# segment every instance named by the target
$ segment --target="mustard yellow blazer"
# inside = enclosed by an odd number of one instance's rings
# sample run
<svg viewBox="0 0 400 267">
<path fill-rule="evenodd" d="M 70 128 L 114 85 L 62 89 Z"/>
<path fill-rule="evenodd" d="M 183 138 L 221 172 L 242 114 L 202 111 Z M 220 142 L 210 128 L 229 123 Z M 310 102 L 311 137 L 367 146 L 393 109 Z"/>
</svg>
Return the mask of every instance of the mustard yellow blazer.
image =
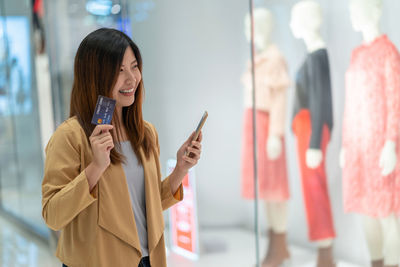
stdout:
<svg viewBox="0 0 400 267">
<path fill-rule="evenodd" d="M 84 170 L 92 160 L 92 151 L 83 129 L 75 117 L 67 120 L 59 126 L 51 138 L 46 148 L 46 157 L 42 187 L 42 215 L 48 227 L 54 230 L 62 230 L 57 248 L 56 255 L 62 262 L 70 267 L 137 267 L 141 258 L 141 249 L 125 175 L 122 164 L 111 164 L 106 170 L 93 190 L 89 193 L 89 186 Z M 146 123 L 153 131 L 158 155 L 151 154 L 150 158 L 146 159 L 142 150 L 140 154 L 143 164 L 145 180 L 145 189 L 149 256 L 152 267 L 162 267 L 166 266 L 163 211 L 181 200 L 183 196 L 182 185 L 174 195 L 171 193 L 169 177 L 162 181 L 160 168 L 158 135 L 153 125 Z"/>
</svg>

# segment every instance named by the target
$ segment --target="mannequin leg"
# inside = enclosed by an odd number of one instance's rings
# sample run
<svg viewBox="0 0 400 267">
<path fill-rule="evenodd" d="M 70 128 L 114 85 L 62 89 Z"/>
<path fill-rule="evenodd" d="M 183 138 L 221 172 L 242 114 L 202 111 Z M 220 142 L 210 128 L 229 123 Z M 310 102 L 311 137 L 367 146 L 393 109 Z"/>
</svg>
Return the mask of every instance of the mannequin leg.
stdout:
<svg viewBox="0 0 400 267">
<path fill-rule="evenodd" d="M 383 267 L 383 238 L 380 220 L 378 219 L 367 216 L 363 216 L 363 224 L 367 243 L 370 254 L 371 260 L 371 266 L 376 267 Z"/>
<path fill-rule="evenodd" d="M 322 164 L 315 169 L 308 168 L 306 161 L 306 151 L 308 150 L 311 136 L 311 116 L 308 110 L 303 110 L 294 118 L 293 126 L 294 131 L 297 137 L 298 155 L 299 165 L 301 173 L 300 177 L 301 177 L 303 196 L 307 222 L 308 226 L 309 239 L 312 241 L 324 240 L 329 238 L 333 239 L 335 236 L 335 232 L 333 222 L 333 218 L 330 201 L 327 178 L 325 167 L 325 159 L 320 163 Z M 321 149 L 325 158 L 327 146 L 330 138 L 329 128 L 324 124 L 321 143 Z"/>
<path fill-rule="evenodd" d="M 263 263 L 262 266 L 265 267 L 274 267 L 279 266 L 286 260 L 290 257 L 289 253 L 286 239 L 287 221 L 287 201 L 283 202 L 272 202 L 268 203 L 267 208 L 269 213 L 271 217 L 270 222 L 271 230 L 271 240 L 270 244 L 269 255 Z"/>
<path fill-rule="evenodd" d="M 328 238 L 330 239 L 326 239 L 317 241 L 318 251 L 317 263 L 317 267 L 326 267 L 335 266 L 333 254 L 333 238 Z"/>
<path fill-rule="evenodd" d="M 264 202 L 266 215 L 267 221 L 268 238 L 267 241 L 267 250 L 264 258 L 262 262 L 262 264 L 266 263 L 271 256 L 271 248 L 273 247 L 274 239 L 272 223 L 273 220 L 272 215 L 271 208 L 269 207 L 270 203 L 271 202 L 266 201 Z"/>
<path fill-rule="evenodd" d="M 387 217 L 379 219 L 381 226 L 383 236 L 384 260 L 385 267 L 398 267 L 400 262 L 400 227 L 398 219 L 395 215 L 391 215 Z"/>
</svg>

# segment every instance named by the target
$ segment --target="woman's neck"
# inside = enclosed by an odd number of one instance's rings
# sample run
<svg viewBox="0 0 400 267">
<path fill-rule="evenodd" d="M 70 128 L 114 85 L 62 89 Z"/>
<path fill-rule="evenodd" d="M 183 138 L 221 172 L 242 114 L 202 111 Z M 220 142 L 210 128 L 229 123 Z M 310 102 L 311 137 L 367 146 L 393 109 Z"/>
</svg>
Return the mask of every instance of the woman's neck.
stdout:
<svg viewBox="0 0 400 267">
<path fill-rule="evenodd" d="M 121 139 L 120 141 L 122 142 L 124 141 L 128 141 L 129 139 L 128 134 L 127 136 L 126 130 L 123 124 L 120 124 L 119 133 L 119 135 Z"/>
<path fill-rule="evenodd" d="M 124 127 L 123 120 L 122 111 L 122 107 L 116 107 L 117 116 L 118 120 L 118 129 L 115 129 L 115 133 L 121 138 L 120 141 L 125 141 L 129 140 L 129 138 L 126 132 L 125 125 Z"/>
<path fill-rule="evenodd" d="M 123 120 L 122 113 L 122 107 L 120 107 L 116 106 L 115 109 L 115 111 L 117 115 L 119 125 L 122 125 Z"/>
</svg>

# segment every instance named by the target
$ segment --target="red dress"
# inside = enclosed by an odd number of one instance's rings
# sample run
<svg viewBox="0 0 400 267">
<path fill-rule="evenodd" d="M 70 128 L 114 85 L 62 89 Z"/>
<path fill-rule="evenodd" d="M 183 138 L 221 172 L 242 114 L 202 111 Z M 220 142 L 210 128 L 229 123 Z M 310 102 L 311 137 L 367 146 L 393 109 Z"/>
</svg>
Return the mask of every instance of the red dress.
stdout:
<svg viewBox="0 0 400 267">
<path fill-rule="evenodd" d="M 335 232 L 326 173 L 325 167 L 326 151 L 330 138 L 330 132 L 333 127 L 332 97 L 331 90 L 329 59 L 327 50 L 324 48 L 309 53 L 297 73 L 296 78 L 296 88 L 292 128 L 297 138 L 297 146 L 298 158 L 305 210 L 308 227 L 308 233 L 310 241 L 316 241 L 333 238 L 336 236 Z M 322 151 L 323 160 L 317 168 L 309 168 L 306 163 L 306 153 L 308 149 L 317 149 Z"/>
<path fill-rule="evenodd" d="M 327 178 L 325 168 L 326 152 L 330 137 L 330 132 L 328 127 L 324 124 L 322 131 L 320 148 L 323 155 L 323 160 L 319 166 L 315 169 L 308 168 L 306 162 L 306 151 L 308 150 L 312 134 L 312 117 L 310 111 L 306 109 L 302 109 L 297 114 L 293 121 L 293 130 L 297 138 L 298 158 L 301 175 L 302 188 L 308 226 L 308 236 L 311 241 L 315 241 L 332 238 L 336 236 L 335 232 L 328 188 Z"/>
<path fill-rule="evenodd" d="M 255 61 L 256 98 L 257 122 L 256 120 L 257 134 L 258 169 L 259 189 L 259 198 L 269 201 L 286 201 L 289 197 L 284 134 L 286 107 L 286 93 L 290 82 L 284 58 L 275 45 L 271 45 L 265 52 L 256 56 Z M 253 145 L 251 95 L 252 91 L 250 65 L 247 71 L 242 78 L 245 89 L 245 93 L 244 98 L 245 106 L 242 142 L 242 196 L 247 199 L 254 199 L 254 194 Z M 267 156 L 267 142 L 269 134 L 280 137 L 282 142 L 282 152 L 279 158 L 275 160 L 269 160 Z"/>
<path fill-rule="evenodd" d="M 376 38 L 372 43 L 360 46 L 353 51 L 349 69 L 346 74 L 346 83 L 345 106 L 343 124 L 343 146 L 345 153 L 345 165 L 343 169 L 343 183 L 344 207 L 346 212 L 355 212 L 374 217 L 384 217 L 392 213 L 400 213 L 400 163 L 397 164 L 395 171 L 388 176 L 383 177 L 379 165 L 379 159 L 385 141 L 391 140 L 396 143 L 398 162 L 400 158 L 399 150 L 400 146 L 399 140 L 400 124 L 400 56 L 396 48 L 386 35 Z"/>
</svg>

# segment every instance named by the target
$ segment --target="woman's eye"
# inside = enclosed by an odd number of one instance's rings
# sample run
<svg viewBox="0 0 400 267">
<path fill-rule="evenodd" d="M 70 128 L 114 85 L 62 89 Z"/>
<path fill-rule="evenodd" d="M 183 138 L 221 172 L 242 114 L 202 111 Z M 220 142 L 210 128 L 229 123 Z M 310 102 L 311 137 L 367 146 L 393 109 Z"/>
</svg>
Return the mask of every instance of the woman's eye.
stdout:
<svg viewBox="0 0 400 267">
<path fill-rule="evenodd" d="M 138 65 L 135 65 L 131 68 L 134 69 L 138 67 Z"/>
<path fill-rule="evenodd" d="M 120 72 L 124 71 L 122 70 L 124 69 L 120 69 Z"/>
</svg>

